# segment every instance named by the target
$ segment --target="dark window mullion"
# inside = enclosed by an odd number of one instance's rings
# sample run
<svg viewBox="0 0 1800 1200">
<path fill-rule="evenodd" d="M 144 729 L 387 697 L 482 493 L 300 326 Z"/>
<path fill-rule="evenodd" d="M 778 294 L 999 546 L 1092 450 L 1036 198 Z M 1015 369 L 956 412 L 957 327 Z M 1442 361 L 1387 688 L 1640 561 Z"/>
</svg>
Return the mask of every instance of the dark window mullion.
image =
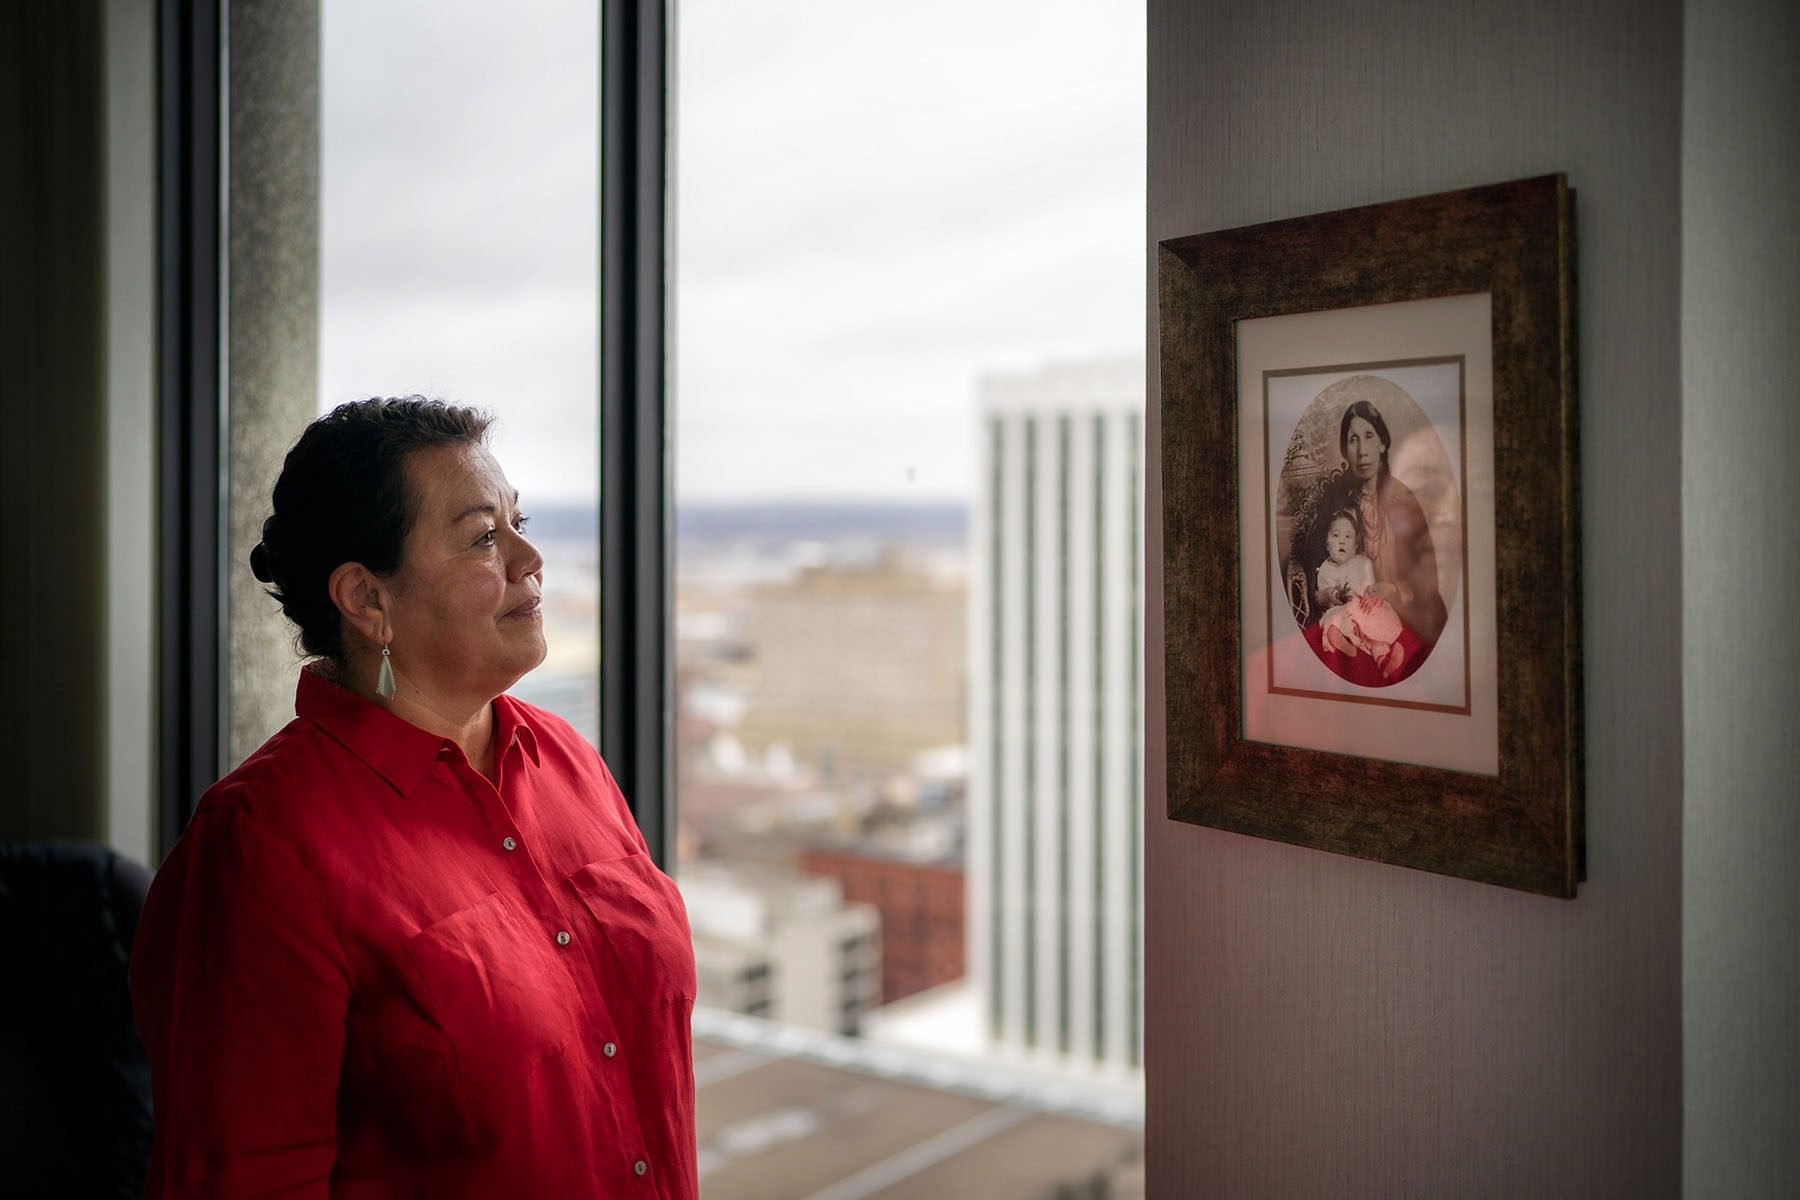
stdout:
<svg viewBox="0 0 1800 1200">
<path fill-rule="evenodd" d="M 667 116 L 666 12 L 660 0 L 606 0 L 602 18 L 600 555 L 601 567 L 600 749 L 630 804 L 656 863 L 672 870 L 674 804 L 669 736 L 670 486 L 665 370 L 667 271 L 665 212 Z"/>
<path fill-rule="evenodd" d="M 161 0 L 158 16 L 158 404 L 159 447 L 157 603 L 158 755 L 156 857 L 160 862 L 185 826 L 202 791 L 218 777 L 220 769 L 221 525 L 220 251 L 221 237 L 221 26 L 218 0 Z"/>
</svg>

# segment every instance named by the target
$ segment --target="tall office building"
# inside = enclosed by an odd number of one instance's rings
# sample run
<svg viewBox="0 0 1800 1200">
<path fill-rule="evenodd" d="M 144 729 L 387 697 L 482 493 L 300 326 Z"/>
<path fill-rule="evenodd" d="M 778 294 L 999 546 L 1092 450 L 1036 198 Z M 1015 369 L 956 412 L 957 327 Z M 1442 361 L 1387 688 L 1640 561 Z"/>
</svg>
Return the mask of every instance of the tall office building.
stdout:
<svg viewBox="0 0 1800 1200">
<path fill-rule="evenodd" d="M 1032 373 L 992 376 L 982 384 L 982 475 L 972 522 L 970 607 L 969 959 L 992 1044 L 1042 1062 L 1128 1073 L 1141 1068 L 1142 835 L 1141 698 L 1143 361 L 1136 357 L 1051 366 Z"/>
</svg>

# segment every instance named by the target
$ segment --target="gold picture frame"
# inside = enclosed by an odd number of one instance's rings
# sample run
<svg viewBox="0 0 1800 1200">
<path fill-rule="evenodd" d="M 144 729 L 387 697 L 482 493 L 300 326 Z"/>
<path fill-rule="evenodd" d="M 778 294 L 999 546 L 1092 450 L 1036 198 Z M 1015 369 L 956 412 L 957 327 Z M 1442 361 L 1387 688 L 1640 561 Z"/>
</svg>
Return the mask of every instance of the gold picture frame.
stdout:
<svg viewBox="0 0 1800 1200">
<path fill-rule="evenodd" d="M 1556 175 L 1164 241 L 1158 250 L 1169 812 L 1174 819 L 1560 897 L 1573 897 L 1583 871 L 1579 565 L 1572 191 Z"/>
</svg>

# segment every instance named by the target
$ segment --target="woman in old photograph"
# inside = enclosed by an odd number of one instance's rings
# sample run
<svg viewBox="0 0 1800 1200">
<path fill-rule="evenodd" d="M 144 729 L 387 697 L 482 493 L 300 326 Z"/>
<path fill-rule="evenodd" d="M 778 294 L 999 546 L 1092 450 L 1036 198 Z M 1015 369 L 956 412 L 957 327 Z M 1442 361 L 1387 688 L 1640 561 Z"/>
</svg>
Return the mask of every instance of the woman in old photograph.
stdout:
<svg viewBox="0 0 1800 1200">
<path fill-rule="evenodd" d="M 1354 540 L 1356 555 L 1368 561 L 1356 587 L 1350 587 L 1331 570 L 1315 573 L 1315 604 L 1333 610 L 1338 638 L 1320 637 L 1319 652 L 1348 660 L 1332 664 L 1341 676 L 1375 686 L 1395 681 L 1420 663 L 1441 636 L 1448 612 L 1439 588 L 1437 559 L 1426 514 L 1411 489 L 1391 473 L 1389 459 L 1393 440 L 1382 414 L 1366 398 L 1348 405 L 1339 424 L 1339 450 L 1344 469 L 1328 482 L 1310 544 L 1323 548 L 1331 558 L 1331 523 L 1339 525 L 1339 542 Z M 1379 646 L 1380 653 L 1359 664 L 1355 649 Z M 1320 581 L 1334 582 L 1330 595 L 1320 594 Z"/>
</svg>

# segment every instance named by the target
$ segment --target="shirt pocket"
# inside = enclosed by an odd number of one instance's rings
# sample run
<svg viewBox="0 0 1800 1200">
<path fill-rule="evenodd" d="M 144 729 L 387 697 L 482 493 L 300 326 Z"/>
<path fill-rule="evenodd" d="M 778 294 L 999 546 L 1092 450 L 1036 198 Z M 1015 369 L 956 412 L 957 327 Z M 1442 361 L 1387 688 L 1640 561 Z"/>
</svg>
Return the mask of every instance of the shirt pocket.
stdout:
<svg viewBox="0 0 1800 1200">
<path fill-rule="evenodd" d="M 565 879 L 593 920 L 627 991 L 659 1002 L 692 1004 L 696 991 L 696 973 L 692 941 L 685 906 L 674 882 L 641 851 L 627 856 L 588 863 Z"/>
<path fill-rule="evenodd" d="M 533 1077 L 532 1065 L 564 1055 L 579 1033 L 581 1008 L 574 981 L 550 930 L 512 896 L 497 892 L 428 926 L 405 943 L 406 956 L 425 1008 L 448 1035 L 466 1095 L 490 1108 L 517 1089 L 520 1080 Z"/>
</svg>

